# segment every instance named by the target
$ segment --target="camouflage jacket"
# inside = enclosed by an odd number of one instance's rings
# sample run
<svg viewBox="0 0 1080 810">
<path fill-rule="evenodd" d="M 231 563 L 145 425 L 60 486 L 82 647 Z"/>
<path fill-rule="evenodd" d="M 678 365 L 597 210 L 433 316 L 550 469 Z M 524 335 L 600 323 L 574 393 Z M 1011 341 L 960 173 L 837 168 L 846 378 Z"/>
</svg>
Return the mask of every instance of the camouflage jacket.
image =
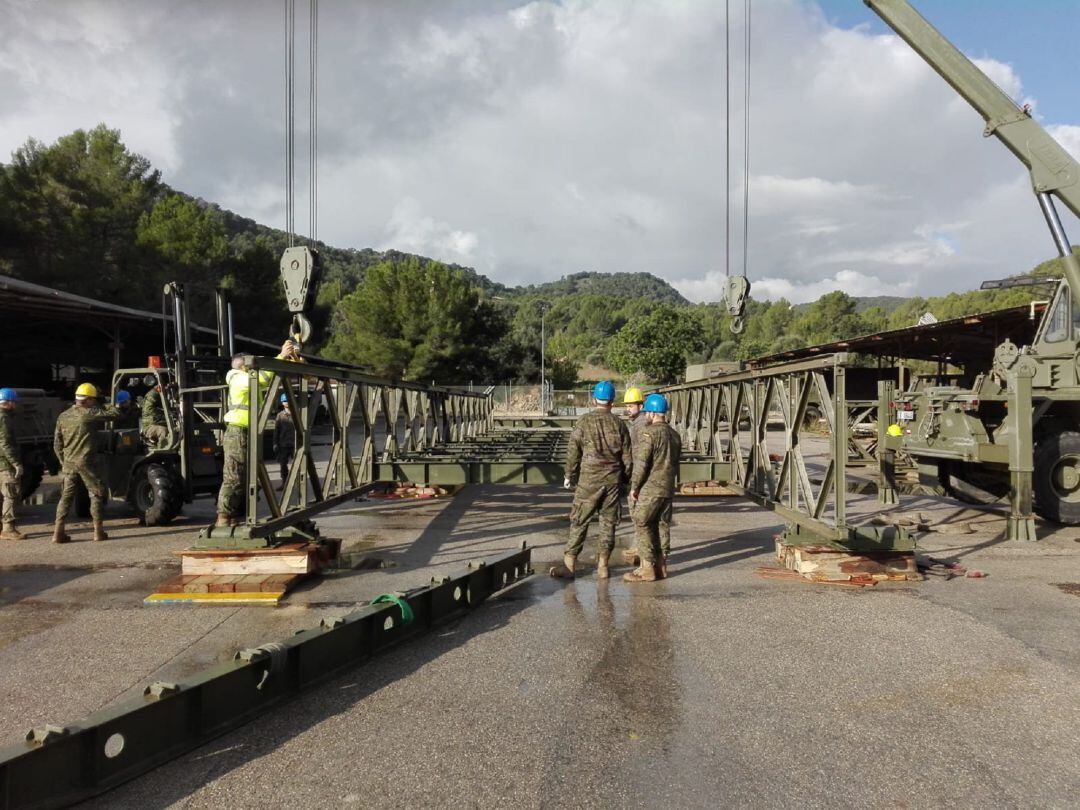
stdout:
<svg viewBox="0 0 1080 810">
<path fill-rule="evenodd" d="M 636 452 L 642 430 L 646 427 L 646 415 L 644 411 L 640 411 L 635 417 L 626 419 L 627 426 L 630 434 L 632 449 Z M 632 464 L 627 465 L 632 471 Z"/>
<path fill-rule="evenodd" d="M 636 491 L 639 498 L 671 498 L 674 494 L 675 483 L 681 452 L 681 440 L 677 432 L 665 423 L 655 423 L 644 428 L 641 433 L 635 449 L 634 463 L 631 481 L 631 490 Z"/>
<path fill-rule="evenodd" d="M 62 465 L 83 463 L 90 459 L 95 453 L 93 438 L 95 433 L 103 423 L 116 419 L 120 414 L 114 406 L 84 408 L 75 404 L 58 416 L 54 437 L 54 450 L 57 458 Z"/>
<path fill-rule="evenodd" d="M 20 453 L 12 426 L 12 420 L 9 411 L 0 408 L 0 472 L 13 472 L 16 465 L 20 464 Z"/>
<path fill-rule="evenodd" d="M 571 480 L 578 479 L 581 485 L 591 488 L 613 484 L 621 484 L 627 480 L 631 455 L 631 446 L 629 432 L 624 421 L 607 410 L 599 409 L 580 417 L 571 433 L 564 475 Z"/>
<path fill-rule="evenodd" d="M 162 403 L 162 398 L 161 393 L 152 388 L 144 397 L 141 409 L 141 416 L 139 424 L 140 429 L 143 430 L 153 425 L 165 425 L 166 421 Z"/>
</svg>

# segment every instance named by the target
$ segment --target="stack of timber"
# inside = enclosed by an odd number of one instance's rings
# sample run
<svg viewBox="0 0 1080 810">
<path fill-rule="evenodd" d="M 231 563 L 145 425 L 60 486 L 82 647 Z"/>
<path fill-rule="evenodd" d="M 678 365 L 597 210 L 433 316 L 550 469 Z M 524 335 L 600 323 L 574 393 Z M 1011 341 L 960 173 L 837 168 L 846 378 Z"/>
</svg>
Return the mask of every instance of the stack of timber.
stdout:
<svg viewBox="0 0 1080 810">
<path fill-rule="evenodd" d="M 738 492 L 718 481 L 711 480 L 700 482 L 689 482 L 681 484 L 678 491 L 680 495 L 689 496 L 738 496 Z"/>
<path fill-rule="evenodd" d="M 798 579 L 825 584 L 841 584 L 858 587 L 873 586 L 880 582 L 893 581 L 921 581 L 923 577 L 919 572 L 914 552 L 874 552 L 856 553 L 829 545 L 797 545 L 784 543 L 781 535 L 774 538 L 776 546 L 776 558 L 780 568 L 762 568 L 757 572 L 765 578 Z"/>
<path fill-rule="evenodd" d="M 437 485 L 421 485 L 410 482 L 395 482 L 384 487 L 371 490 L 365 495 L 370 498 L 382 500 L 407 499 L 428 499 L 448 497 L 457 493 L 462 487 L 458 485 L 445 486 Z"/>
<path fill-rule="evenodd" d="M 155 592 L 144 599 L 145 604 L 252 604 L 275 605 L 297 584 L 335 561 L 340 552 L 340 540 L 323 540 L 319 542 L 297 542 L 259 549 L 189 549 L 176 552 L 181 558 L 181 573 L 160 584 Z"/>
</svg>

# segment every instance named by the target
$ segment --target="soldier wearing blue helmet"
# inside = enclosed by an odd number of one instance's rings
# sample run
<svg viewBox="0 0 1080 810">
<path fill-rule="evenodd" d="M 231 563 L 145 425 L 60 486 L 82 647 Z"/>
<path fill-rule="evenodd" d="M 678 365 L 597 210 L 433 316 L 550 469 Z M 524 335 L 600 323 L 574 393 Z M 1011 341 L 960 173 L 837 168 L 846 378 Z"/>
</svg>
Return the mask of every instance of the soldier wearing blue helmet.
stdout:
<svg viewBox="0 0 1080 810">
<path fill-rule="evenodd" d="M 570 535 L 564 550 L 563 565 L 550 568 L 551 576 L 573 579 L 575 575 L 576 560 L 584 545 L 590 520 L 599 513 L 600 531 L 597 558 L 597 577 L 605 580 L 609 575 L 609 559 L 615 543 L 615 531 L 620 518 L 620 499 L 628 476 L 632 445 L 625 421 L 611 413 L 616 389 L 609 380 L 596 383 L 593 392 L 595 410 L 581 417 L 576 424 L 570 438 L 565 470 L 564 489 L 576 485 L 570 516 L 571 524 Z"/>
<path fill-rule="evenodd" d="M 666 578 L 670 538 L 661 539 L 660 525 L 662 520 L 670 523 L 675 484 L 681 452 L 681 438 L 667 423 L 668 402 L 662 395 L 653 393 L 647 397 L 643 409 L 647 416 L 647 425 L 642 431 L 635 449 L 629 496 L 635 528 L 640 562 L 638 568 L 623 577 L 628 582 L 645 582 Z"/>
<path fill-rule="evenodd" d="M 0 512 L 2 512 L 2 531 L 0 531 L 0 540 L 21 540 L 26 538 L 16 527 L 16 506 L 20 499 L 23 470 L 21 456 L 13 429 L 10 414 L 17 407 L 18 392 L 11 388 L 0 388 Z"/>
</svg>

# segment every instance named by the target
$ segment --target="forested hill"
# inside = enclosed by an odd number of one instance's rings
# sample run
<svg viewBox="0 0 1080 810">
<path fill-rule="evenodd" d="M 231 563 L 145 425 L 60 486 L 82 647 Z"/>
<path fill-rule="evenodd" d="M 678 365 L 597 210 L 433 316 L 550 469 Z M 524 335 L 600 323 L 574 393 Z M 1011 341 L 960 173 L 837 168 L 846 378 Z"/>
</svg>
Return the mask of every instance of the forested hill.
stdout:
<svg viewBox="0 0 1080 810">
<path fill-rule="evenodd" d="M 646 272 L 620 272 L 614 273 L 582 272 L 566 276 L 556 281 L 516 288 L 515 292 L 549 298 L 572 295 L 598 295 L 616 298 L 643 298 L 662 303 L 685 305 L 690 304 L 679 292 L 666 281 Z"/>
<path fill-rule="evenodd" d="M 320 246 L 325 275 L 313 315 L 318 344 L 308 347 L 340 360 L 365 365 L 381 375 L 448 383 L 538 380 L 541 343 L 548 376 L 559 387 L 573 386 L 580 376 L 607 374 L 654 382 L 675 380 L 688 362 L 750 358 L 915 323 L 927 311 L 943 319 L 1026 302 L 1046 291 L 1034 287 L 958 293 L 931 299 L 884 296 L 860 300 L 834 291 L 807 305 L 749 300 L 745 332 L 733 336 L 727 309 L 718 303 L 690 304 L 670 284 L 647 273 L 577 273 L 543 284 L 509 288 L 474 271 L 399 252 Z M 287 235 L 169 188 L 146 159 L 127 150 L 118 131 L 103 126 L 76 131 L 49 145 L 30 140 L 0 166 L 0 272 L 81 295 L 156 311 L 165 281 L 185 282 L 196 321 L 212 310 L 212 291 L 219 286 L 231 290 L 237 331 L 271 340 L 281 339 L 289 321 L 277 268 Z M 1031 271 L 1037 275 L 1061 274 L 1056 259 Z"/>
</svg>

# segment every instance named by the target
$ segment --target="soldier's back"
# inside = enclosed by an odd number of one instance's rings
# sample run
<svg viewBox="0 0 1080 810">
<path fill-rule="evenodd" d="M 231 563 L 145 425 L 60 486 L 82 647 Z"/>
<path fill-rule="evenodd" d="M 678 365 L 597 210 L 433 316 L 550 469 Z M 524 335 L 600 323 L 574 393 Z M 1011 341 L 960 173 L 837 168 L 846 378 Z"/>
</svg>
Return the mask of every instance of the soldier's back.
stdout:
<svg viewBox="0 0 1080 810">
<path fill-rule="evenodd" d="M 673 497 L 681 451 L 681 439 L 678 433 L 666 423 L 655 423 L 643 429 L 642 436 L 649 446 L 648 450 L 651 460 L 648 477 L 642 486 L 641 497 Z"/>
<path fill-rule="evenodd" d="M 84 408 L 74 404 L 68 409 L 61 413 L 57 420 L 58 430 L 62 438 L 65 460 L 70 461 L 82 460 L 87 458 L 93 453 L 92 439 L 95 426 L 94 421 L 102 412 L 96 408 Z"/>
<path fill-rule="evenodd" d="M 629 434 L 623 420 L 608 411 L 597 410 L 584 415 L 578 421 L 576 429 L 579 433 L 582 446 L 582 478 L 612 479 L 617 483 L 624 469 L 623 447 L 629 440 Z"/>
</svg>

